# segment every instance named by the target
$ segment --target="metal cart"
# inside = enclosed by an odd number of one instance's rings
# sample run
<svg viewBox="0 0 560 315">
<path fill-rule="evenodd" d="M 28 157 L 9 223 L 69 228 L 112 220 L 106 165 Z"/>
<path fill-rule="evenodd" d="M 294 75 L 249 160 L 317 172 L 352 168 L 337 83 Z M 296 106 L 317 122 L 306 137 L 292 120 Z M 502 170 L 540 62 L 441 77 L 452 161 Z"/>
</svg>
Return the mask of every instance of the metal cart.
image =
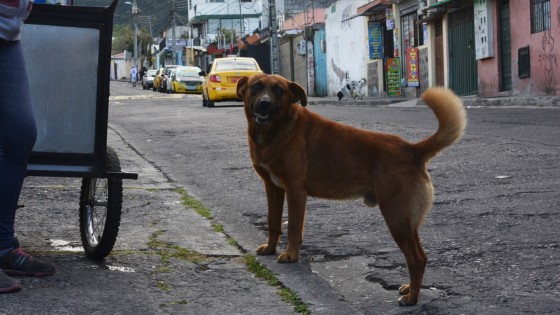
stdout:
<svg viewBox="0 0 560 315">
<path fill-rule="evenodd" d="M 23 29 L 21 41 L 26 62 L 37 129 L 37 140 L 31 155 L 27 171 L 27 176 L 82 177 L 81 195 L 79 202 L 79 218 L 81 239 L 86 255 L 94 259 L 103 259 L 111 252 L 115 243 L 120 225 L 122 202 L 122 179 L 137 179 L 138 174 L 122 172 L 117 154 L 107 146 L 108 111 L 113 15 L 117 4 L 116 0 L 107 8 L 52 5 L 35 5 Z"/>
</svg>

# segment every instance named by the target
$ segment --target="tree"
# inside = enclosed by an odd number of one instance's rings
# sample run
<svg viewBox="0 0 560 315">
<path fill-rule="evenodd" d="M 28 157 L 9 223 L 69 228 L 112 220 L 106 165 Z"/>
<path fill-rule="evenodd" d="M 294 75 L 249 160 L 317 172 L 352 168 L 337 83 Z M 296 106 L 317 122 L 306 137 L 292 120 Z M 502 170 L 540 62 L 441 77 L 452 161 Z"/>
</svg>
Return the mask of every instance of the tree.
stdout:
<svg viewBox="0 0 560 315">
<path fill-rule="evenodd" d="M 220 31 L 218 36 L 222 39 L 225 38 L 226 43 L 233 42 L 237 42 L 237 34 L 233 31 L 231 29 L 223 28 Z"/>
<path fill-rule="evenodd" d="M 121 53 L 126 50 L 126 51 L 133 52 L 134 50 L 134 30 L 131 26 L 127 25 L 114 25 L 112 48 L 112 54 L 116 54 Z M 138 51 L 139 55 L 139 59 L 147 58 L 151 63 L 151 51 L 147 50 L 146 47 L 152 44 L 153 40 L 149 32 L 146 28 L 139 28 L 138 33 L 138 43 L 139 47 Z"/>
<path fill-rule="evenodd" d="M 112 54 L 116 54 L 121 53 L 126 50 L 127 51 L 134 51 L 134 32 L 130 26 L 126 25 L 114 25 L 112 47 Z"/>
</svg>

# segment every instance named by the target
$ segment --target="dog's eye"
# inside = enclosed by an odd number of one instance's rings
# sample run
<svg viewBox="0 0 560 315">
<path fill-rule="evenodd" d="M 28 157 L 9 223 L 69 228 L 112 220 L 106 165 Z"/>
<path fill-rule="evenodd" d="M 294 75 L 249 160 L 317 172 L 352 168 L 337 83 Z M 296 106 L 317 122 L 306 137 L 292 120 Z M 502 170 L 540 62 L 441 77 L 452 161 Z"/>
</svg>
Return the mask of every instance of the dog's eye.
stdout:
<svg viewBox="0 0 560 315">
<path fill-rule="evenodd" d="M 254 94 L 262 90 L 263 86 L 264 85 L 260 82 L 258 82 L 254 84 L 251 87 L 251 93 Z"/>
<path fill-rule="evenodd" d="M 273 92 L 276 96 L 280 96 L 285 92 L 283 88 L 281 86 L 277 85 L 275 85 L 272 90 Z"/>
</svg>

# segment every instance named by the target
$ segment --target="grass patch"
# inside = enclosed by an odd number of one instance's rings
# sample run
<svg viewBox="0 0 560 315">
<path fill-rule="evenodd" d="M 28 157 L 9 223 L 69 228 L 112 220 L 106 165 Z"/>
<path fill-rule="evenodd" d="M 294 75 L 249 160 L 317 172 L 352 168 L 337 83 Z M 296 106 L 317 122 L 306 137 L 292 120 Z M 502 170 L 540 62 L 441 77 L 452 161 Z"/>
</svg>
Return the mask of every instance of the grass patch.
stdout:
<svg viewBox="0 0 560 315">
<path fill-rule="evenodd" d="M 159 224 L 161 220 L 151 220 L 153 221 L 149 222 L 147 226 L 150 227 L 154 227 Z"/>
<path fill-rule="evenodd" d="M 233 246 L 238 248 L 240 247 L 237 241 L 231 237 L 228 236 L 227 238 L 228 244 L 232 245 Z"/>
<path fill-rule="evenodd" d="M 170 307 L 170 306 L 179 305 L 186 305 L 190 303 L 185 299 L 186 300 L 173 301 L 161 304 L 160 305 L 161 308 Z"/>
<path fill-rule="evenodd" d="M 157 230 L 148 237 L 148 241 L 147 246 L 152 249 L 156 249 L 161 247 L 165 247 L 166 245 L 166 243 L 157 238 L 163 234 L 163 231 L 159 230 Z"/>
<path fill-rule="evenodd" d="M 259 278 L 264 280 L 270 285 L 278 288 L 278 293 L 283 301 L 293 305 L 295 311 L 299 313 L 307 315 L 311 313 L 308 304 L 304 303 L 295 292 L 284 286 L 277 278 L 272 271 L 267 268 L 258 261 L 254 255 L 244 255 L 243 260 L 249 271 Z M 165 245 L 161 241 L 157 241 L 157 235 L 149 242 L 160 247 L 169 246 L 166 248 L 174 249 L 173 255 L 162 256 L 162 261 L 167 261 L 171 257 L 187 260 L 197 264 L 209 260 L 204 255 L 176 247 L 169 244 Z M 181 204 L 185 207 L 190 208 L 203 217 L 211 221 L 215 220 L 210 210 L 206 207 L 198 200 L 189 195 L 184 189 L 179 188 L 174 191 L 181 195 Z M 237 241 L 227 235 L 224 230 L 224 226 L 213 222 L 212 227 L 215 232 L 222 233 L 227 236 L 228 243 L 239 248 Z"/>
<path fill-rule="evenodd" d="M 169 291 L 171 290 L 171 286 L 168 284 L 162 281 L 156 281 L 156 284 L 159 289 L 163 291 Z"/>
<path fill-rule="evenodd" d="M 221 224 L 212 224 L 212 227 L 214 231 L 220 233 L 224 233 L 224 226 Z"/>
<path fill-rule="evenodd" d="M 278 294 L 281 296 L 282 300 L 293 305 L 296 312 L 307 315 L 311 313 L 307 304 L 302 301 L 297 294 L 288 288 L 285 287 L 277 278 L 272 271 L 258 261 L 255 256 L 249 254 L 244 256 L 244 261 L 246 265 L 248 270 L 251 272 L 257 277 L 266 281 L 270 285 L 278 288 Z"/>
<path fill-rule="evenodd" d="M 185 190 L 181 188 L 174 190 L 181 195 L 181 204 L 184 206 L 192 209 L 200 215 L 209 220 L 213 220 L 214 219 L 211 213 L 210 209 L 209 209 L 203 205 L 200 201 L 194 198 L 187 194 Z"/>
<path fill-rule="evenodd" d="M 167 273 L 171 272 L 171 268 L 168 266 L 162 266 L 155 268 L 155 272 L 158 273 Z"/>
<path fill-rule="evenodd" d="M 153 233 L 149 236 L 149 240 L 147 244 L 149 248 L 155 251 L 161 258 L 162 264 L 168 264 L 170 258 L 173 258 L 182 260 L 197 264 L 199 264 L 211 260 L 210 258 L 198 252 L 189 250 L 173 244 L 158 239 L 158 237 L 162 235 L 164 231 L 158 230 Z"/>
</svg>

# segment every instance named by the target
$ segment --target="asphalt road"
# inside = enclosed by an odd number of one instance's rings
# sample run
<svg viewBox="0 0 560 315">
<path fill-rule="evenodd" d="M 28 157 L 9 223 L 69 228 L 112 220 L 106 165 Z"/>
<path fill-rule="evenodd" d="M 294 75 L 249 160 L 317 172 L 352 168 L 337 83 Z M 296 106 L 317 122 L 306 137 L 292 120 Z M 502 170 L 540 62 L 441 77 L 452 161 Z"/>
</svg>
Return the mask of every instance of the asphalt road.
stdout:
<svg viewBox="0 0 560 315">
<path fill-rule="evenodd" d="M 271 256 L 260 260 L 277 273 L 279 279 L 310 305 L 311 313 L 416 314 L 552 314 L 560 311 L 560 190 L 558 161 L 560 156 L 560 108 L 501 108 L 472 107 L 467 109 L 469 123 L 464 139 L 432 160 L 429 168 L 436 191 L 435 204 L 420 233 L 429 260 L 418 306 L 406 308 L 397 306 L 398 286 L 409 279 L 403 256 L 391 238 L 378 210 L 365 207 L 360 200 L 341 202 L 313 199 L 309 201 L 301 261 L 296 264 L 277 264 Z M 211 209 L 215 224 L 222 224 L 226 235 L 236 240 L 242 251 L 251 252 L 266 239 L 266 201 L 262 184 L 251 167 L 246 140 L 246 123 L 240 103 L 218 103 L 216 108 L 203 108 L 200 97 L 195 95 L 166 95 L 131 87 L 123 82 L 113 82 L 111 88 L 110 131 L 126 169 L 140 173 L 142 187 L 164 185 L 181 188 Z M 308 107 L 313 111 L 341 122 L 362 128 L 397 134 L 411 141 L 421 140 L 435 131 L 438 123 L 429 109 L 423 106 L 360 106 L 335 102 Z M 143 228 L 153 230 L 161 218 L 151 215 L 152 200 L 169 190 L 145 190 L 140 200 L 127 200 L 145 207 Z M 180 213 L 172 219 L 166 218 L 167 239 L 184 238 L 189 227 Z M 146 233 L 124 221 L 116 249 L 137 248 L 135 233 Z M 148 294 L 140 305 L 148 304 L 162 294 L 154 292 L 155 296 Z M 272 290 L 259 282 L 256 291 L 268 295 Z M 269 313 L 287 313 L 281 306 Z M 137 213 L 130 213 L 127 218 L 135 223 Z M 30 240 L 35 239 L 31 229 L 24 235 Z M 61 227 L 59 233 L 66 235 L 66 230 Z M 145 163 L 136 163 L 139 156 Z"/>
<path fill-rule="evenodd" d="M 429 313 L 554 313 L 560 309 L 560 239 L 558 229 L 560 218 L 560 171 L 558 167 L 560 140 L 560 108 L 477 108 L 468 108 L 469 125 L 464 139 L 431 161 L 430 168 L 436 190 L 435 204 L 420 234 L 429 257 L 421 300 L 420 309 Z M 111 126 L 120 132 L 129 144 L 212 209 L 217 221 L 225 226 L 226 232 L 248 250 L 265 241 L 266 203 L 262 186 L 251 167 L 246 142 L 246 122 L 239 103 L 227 103 L 216 108 L 203 108 L 197 95 L 177 99 L 121 101 L 111 108 Z M 408 311 L 394 306 L 397 287 L 408 280 L 403 256 L 393 242 L 378 211 L 363 206 L 361 201 L 337 202 L 314 199 L 309 202 L 301 266 L 327 282 L 346 301 L 364 313 L 400 313 Z M 427 107 L 343 106 L 336 102 L 330 105 L 317 105 L 309 108 L 338 121 L 362 128 L 397 134 L 411 141 L 417 141 L 434 132 L 438 124 Z M 305 284 L 295 283 L 305 300 L 307 290 Z M 286 283 L 290 281 L 289 270 L 284 270 Z"/>
</svg>

